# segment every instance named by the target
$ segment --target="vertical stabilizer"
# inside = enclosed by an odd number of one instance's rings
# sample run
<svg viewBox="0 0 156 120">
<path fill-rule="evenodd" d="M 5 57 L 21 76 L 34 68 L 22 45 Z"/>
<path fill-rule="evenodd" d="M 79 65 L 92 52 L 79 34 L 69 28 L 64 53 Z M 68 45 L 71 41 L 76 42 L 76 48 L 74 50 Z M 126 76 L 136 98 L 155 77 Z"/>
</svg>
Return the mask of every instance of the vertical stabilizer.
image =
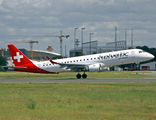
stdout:
<svg viewBox="0 0 156 120">
<path fill-rule="evenodd" d="M 9 50 L 12 57 L 12 59 L 16 67 L 19 66 L 25 66 L 25 64 L 29 64 L 32 63 L 21 51 L 12 44 L 11 44 L 9 45 L 8 46 Z"/>
</svg>

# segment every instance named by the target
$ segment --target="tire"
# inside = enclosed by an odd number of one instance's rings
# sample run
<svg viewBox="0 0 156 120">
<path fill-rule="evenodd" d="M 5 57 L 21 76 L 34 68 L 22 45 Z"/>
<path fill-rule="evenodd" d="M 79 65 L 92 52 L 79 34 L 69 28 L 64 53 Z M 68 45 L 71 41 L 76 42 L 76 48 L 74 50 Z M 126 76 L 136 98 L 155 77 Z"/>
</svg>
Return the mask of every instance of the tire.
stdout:
<svg viewBox="0 0 156 120">
<path fill-rule="evenodd" d="M 79 79 L 81 78 L 81 74 L 77 74 L 76 76 L 78 80 Z"/>
<path fill-rule="evenodd" d="M 85 79 L 88 77 L 86 76 L 88 75 L 84 74 L 81 76 Z"/>
</svg>

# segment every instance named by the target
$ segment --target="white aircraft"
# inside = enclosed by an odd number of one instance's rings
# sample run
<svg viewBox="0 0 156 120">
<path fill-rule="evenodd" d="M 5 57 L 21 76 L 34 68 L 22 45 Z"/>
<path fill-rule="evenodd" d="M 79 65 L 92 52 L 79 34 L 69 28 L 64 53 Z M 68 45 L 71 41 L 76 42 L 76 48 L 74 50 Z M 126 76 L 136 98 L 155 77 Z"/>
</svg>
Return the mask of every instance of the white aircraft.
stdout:
<svg viewBox="0 0 156 120">
<path fill-rule="evenodd" d="M 78 72 L 78 74 L 76 76 L 79 80 L 81 77 L 81 75 L 79 72 L 83 71 L 84 73 L 82 76 L 83 78 L 87 78 L 87 76 L 85 73 L 87 71 L 92 72 L 96 72 L 101 70 L 105 67 L 113 66 L 118 65 L 133 63 L 145 61 L 149 60 L 154 58 L 155 57 L 151 54 L 142 50 L 138 49 L 131 49 L 118 51 L 103 53 L 96 54 L 83 56 L 67 58 L 52 60 L 47 56 L 48 60 L 48 61 L 39 62 L 28 59 L 23 53 L 12 44 L 10 45 L 8 45 L 9 50 L 12 57 L 12 59 L 15 65 L 14 70 L 17 71 L 25 72 L 42 73 L 57 74 L 60 72 L 65 72 L 69 71 L 74 72 Z"/>
</svg>

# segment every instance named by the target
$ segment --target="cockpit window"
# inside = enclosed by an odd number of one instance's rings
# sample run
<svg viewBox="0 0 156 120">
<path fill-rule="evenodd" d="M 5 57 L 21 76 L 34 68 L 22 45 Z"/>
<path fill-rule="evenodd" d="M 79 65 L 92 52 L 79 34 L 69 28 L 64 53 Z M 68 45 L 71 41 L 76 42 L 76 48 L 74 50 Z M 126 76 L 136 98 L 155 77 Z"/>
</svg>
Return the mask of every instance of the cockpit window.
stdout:
<svg viewBox="0 0 156 120">
<path fill-rule="evenodd" d="M 139 53 L 144 53 L 146 51 L 139 51 Z"/>
<path fill-rule="evenodd" d="M 139 53 L 142 53 L 144 51 L 139 51 Z"/>
</svg>

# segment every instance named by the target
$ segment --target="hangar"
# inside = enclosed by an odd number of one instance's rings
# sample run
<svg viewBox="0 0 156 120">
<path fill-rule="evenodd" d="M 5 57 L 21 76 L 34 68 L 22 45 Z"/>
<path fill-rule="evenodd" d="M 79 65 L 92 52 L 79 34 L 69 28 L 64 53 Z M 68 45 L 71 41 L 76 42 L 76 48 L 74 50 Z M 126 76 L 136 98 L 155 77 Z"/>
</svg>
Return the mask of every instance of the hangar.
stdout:
<svg viewBox="0 0 156 120">
<path fill-rule="evenodd" d="M 143 64 L 140 64 L 140 70 L 156 70 L 156 61 L 152 62 Z"/>
</svg>

